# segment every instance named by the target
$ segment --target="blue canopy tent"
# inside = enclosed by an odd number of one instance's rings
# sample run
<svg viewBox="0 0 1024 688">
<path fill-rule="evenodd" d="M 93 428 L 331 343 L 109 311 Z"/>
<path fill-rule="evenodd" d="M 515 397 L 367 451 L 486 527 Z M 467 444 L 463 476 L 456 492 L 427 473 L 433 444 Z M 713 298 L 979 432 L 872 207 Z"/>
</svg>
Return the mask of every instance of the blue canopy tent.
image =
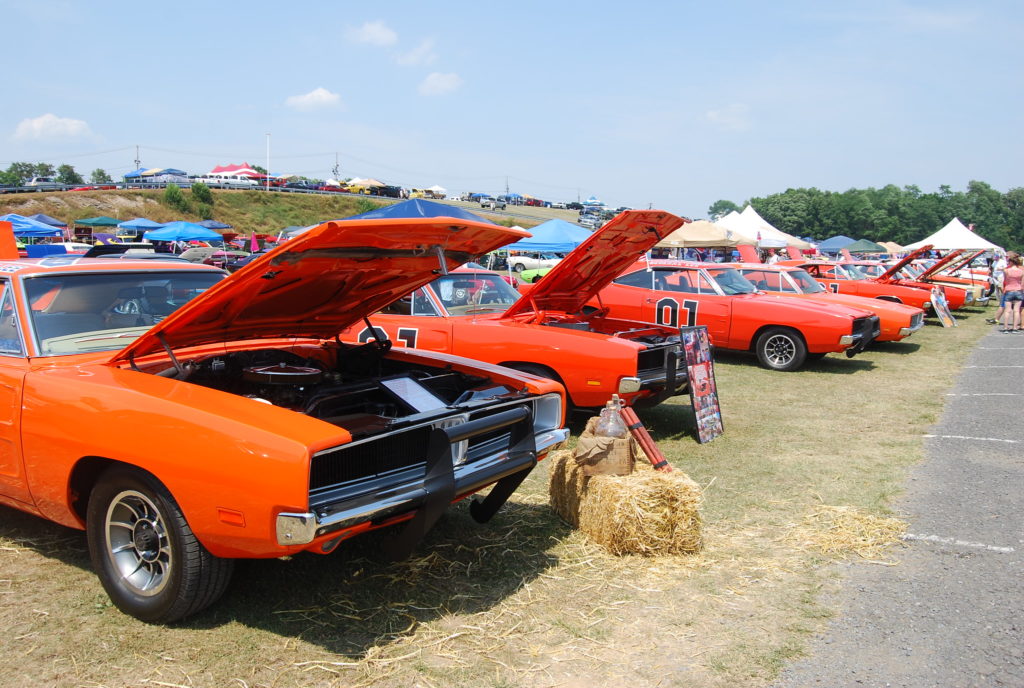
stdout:
<svg viewBox="0 0 1024 688">
<path fill-rule="evenodd" d="M 67 228 L 67 223 L 42 213 L 38 213 L 26 217 L 39 222 L 54 227 Z"/>
<path fill-rule="evenodd" d="M 506 249 L 514 250 L 561 252 L 566 253 L 571 251 L 584 241 L 591 236 L 592 232 L 578 225 L 559 219 L 552 219 L 527 230 L 534 236 L 522 239 L 505 247 Z"/>
<path fill-rule="evenodd" d="M 125 229 L 144 230 L 151 230 L 158 229 L 165 226 L 163 223 L 158 223 L 149 219 L 140 217 L 118 223 L 117 227 Z"/>
<path fill-rule="evenodd" d="M 385 206 L 357 215 L 341 219 L 349 220 L 430 217 L 450 217 L 490 224 L 494 223 L 482 217 L 456 206 L 436 202 L 418 198 L 408 200 Z"/>
<path fill-rule="evenodd" d="M 218 240 L 223 241 L 223 236 L 217 232 L 194 223 L 182 221 L 165 224 L 162 228 L 146 231 L 143 236 L 148 241 L 190 241 L 197 240 L 201 241 Z"/>
<path fill-rule="evenodd" d="M 214 230 L 219 229 L 229 229 L 233 226 L 214 220 L 204 220 L 195 224 Z"/>
<path fill-rule="evenodd" d="M 11 223 L 13 228 L 13 232 L 16 237 L 59 237 L 63 235 L 63 231 L 60 229 L 15 213 L 9 213 L 4 215 L 0 215 L 0 221 L 6 221 Z"/>
<path fill-rule="evenodd" d="M 838 235 L 827 239 L 818 244 L 817 249 L 824 252 L 837 252 L 849 245 L 854 243 L 855 240 L 844 235 Z"/>
</svg>

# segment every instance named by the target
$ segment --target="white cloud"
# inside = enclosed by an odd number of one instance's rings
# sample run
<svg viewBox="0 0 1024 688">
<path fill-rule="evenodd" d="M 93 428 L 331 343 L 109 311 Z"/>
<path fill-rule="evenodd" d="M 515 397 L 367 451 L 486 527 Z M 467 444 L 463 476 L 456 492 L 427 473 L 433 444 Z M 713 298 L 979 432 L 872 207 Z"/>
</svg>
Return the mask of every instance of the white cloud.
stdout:
<svg viewBox="0 0 1024 688">
<path fill-rule="evenodd" d="M 723 108 L 714 110 L 710 110 L 705 113 L 706 119 L 722 131 L 744 131 L 750 128 L 751 124 L 749 114 L 749 106 L 742 104 L 732 104 Z"/>
<path fill-rule="evenodd" d="M 58 117 L 50 112 L 41 116 L 22 120 L 18 125 L 14 135 L 14 139 L 25 140 L 34 140 L 79 138 L 90 137 L 94 134 L 85 121 L 69 118 Z"/>
<path fill-rule="evenodd" d="M 348 28 L 345 33 L 347 39 L 354 42 L 386 47 L 393 45 L 397 42 L 398 38 L 397 34 L 382 21 L 375 21 L 371 22 L 366 22 L 361 26 L 357 28 Z"/>
<path fill-rule="evenodd" d="M 341 102 L 340 95 L 331 92 L 326 89 L 319 87 L 308 93 L 303 95 L 291 96 L 286 99 L 285 103 L 288 107 L 303 111 L 309 111 L 317 109 L 340 106 Z"/>
<path fill-rule="evenodd" d="M 397 55 L 396 60 L 398 64 L 407 66 L 424 65 L 428 65 L 435 61 L 437 56 L 434 51 L 434 40 L 429 38 L 421 41 L 419 45 L 411 50 Z"/>
<path fill-rule="evenodd" d="M 443 73 L 435 72 L 428 75 L 418 87 L 418 91 L 421 95 L 430 96 L 445 94 L 456 90 L 463 84 L 463 80 L 456 73 Z"/>
</svg>

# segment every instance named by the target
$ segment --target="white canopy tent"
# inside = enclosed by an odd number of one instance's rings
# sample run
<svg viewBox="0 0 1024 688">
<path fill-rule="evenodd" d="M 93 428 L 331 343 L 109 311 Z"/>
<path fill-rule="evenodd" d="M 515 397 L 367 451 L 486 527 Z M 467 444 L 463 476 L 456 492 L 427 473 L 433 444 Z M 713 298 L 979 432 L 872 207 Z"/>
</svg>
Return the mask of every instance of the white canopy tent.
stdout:
<svg viewBox="0 0 1024 688">
<path fill-rule="evenodd" d="M 731 212 L 715 223 L 725 227 L 736 233 L 753 240 L 762 248 L 780 248 L 788 246 L 793 246 L 800 249 L 811 248 L 810 244 L 796 237 L 777 229 L 758 215 L 750 205 L 741 213 Z"/>
<path fill-rule="evenodd" d="M 952 250 L 956 249 L 1005 251 L 1002 247 L 993 244 L 965 226 L 958 218 L 954 218 L 942 228 L 930 236 L 920 241 L 909 244 L 903 248 L 907 250 L 913 250 L 929 244 L 938 250 Z"/>
<path fill-rule="evenodd" d="M 699 220 L 685 224 L 660 241 L 656 246 L 666 248 L 685 248 L 734 247 L 741 244 L 756 245 L 756 240 L 749 238 L 721 225 L 704 220 Z"/>
</svg>

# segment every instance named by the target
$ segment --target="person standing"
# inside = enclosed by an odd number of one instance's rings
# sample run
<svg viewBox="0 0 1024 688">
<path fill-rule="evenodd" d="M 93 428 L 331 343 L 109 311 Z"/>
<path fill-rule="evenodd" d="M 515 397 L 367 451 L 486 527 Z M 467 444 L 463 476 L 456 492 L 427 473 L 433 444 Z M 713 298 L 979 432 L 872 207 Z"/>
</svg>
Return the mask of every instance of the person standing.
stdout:
<svg viewBox="0 0 1024 688">
<path fill-rule="evenodd" d="M 1003 282 L 1005 301 L 1005 306 L 1003 314 L 1003 327 L 1002 332 L 1021 332 L 1021 303 L 1024 298 L 1024 268 L 1022 268 L 1022 259 L 1015 255 L 1008 259 L 1008 266 L 1004 272 L 1004 278 Z"/>
</svg>

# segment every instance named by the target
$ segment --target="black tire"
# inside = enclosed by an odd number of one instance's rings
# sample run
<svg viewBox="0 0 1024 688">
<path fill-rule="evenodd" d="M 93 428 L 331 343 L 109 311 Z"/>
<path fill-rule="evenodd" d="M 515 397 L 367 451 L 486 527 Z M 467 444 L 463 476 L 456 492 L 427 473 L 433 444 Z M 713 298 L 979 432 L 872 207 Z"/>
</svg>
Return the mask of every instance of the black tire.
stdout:
<svg viewBox="0 0 1024 688">
<path fill-rule="evenodd" d="M 805 363 L 807 356 L 807 350 L 803 339 L 799 333 L 788 328 L 778 327 L 766 329 L 758 338 L 755 345 L 755 352 L 761 365 L 772 370 L 787 372 L 797 370 Z"/>
<path fill-rule="evenodd" d="M 101 475 L 89 498 L 86 523 L 87 537 L 92 564 L 104 588 L 115 605 L 125 613 L 148 623 L 170 623 L 200 611 L 217 600 L 227 588 L 233 569 L 234 560 L 218 558 L 209 553 L 194 535 L 174 499 L 164 486 L 149 474 L 127 466 L 114 466 Z"/>
</svg>

